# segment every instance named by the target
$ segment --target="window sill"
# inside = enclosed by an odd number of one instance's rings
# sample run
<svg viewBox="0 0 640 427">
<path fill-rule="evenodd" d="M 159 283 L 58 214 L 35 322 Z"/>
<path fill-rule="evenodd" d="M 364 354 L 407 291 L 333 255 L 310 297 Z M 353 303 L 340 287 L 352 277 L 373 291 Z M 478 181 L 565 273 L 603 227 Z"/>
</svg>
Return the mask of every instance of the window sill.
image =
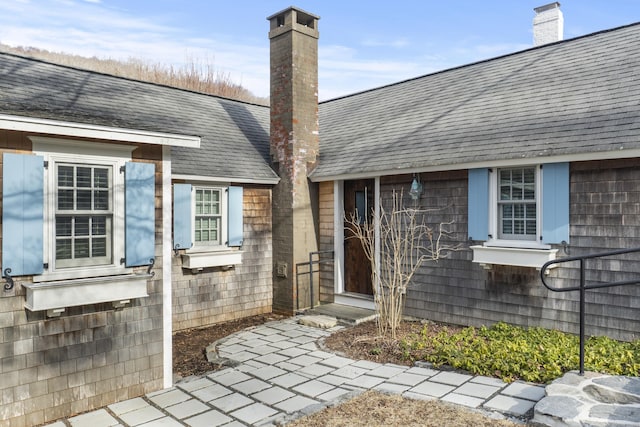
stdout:
<svg viewBox="0 0 640 427">
<path fill-rule="evenodd" d="M 200 270 L 204 268 L 215 267 L 224 267 L 242 264 L 242 251 L 224 250 L 226 251 L 193 252 L 190 252 L 182 255 L 182 267 L 186 269 L 196 270 Z"/>
<path fill-rule="evenodd" d="M 65 268 L 52 272 L 47 271 L 40 275 L 33 276 L 33 282 L 57 282 L 81 279 L 95 280 L 97 279 L 89 279 L 89 277 L 93 278 L 110 277 L 130 275 L 133 274 L 133 269 L 120 266 L 107 265 L 103 266 L 81 267 Z"/>
<path fill-rule="evenodd" d="M 147 297 L 147 280 L 153 275 L 143 274 L 132 274 L 126 275 L 110 276 L 86 279 L 66 280 L 41 283 L 22 283 L 26 290 L 26 298 L 25 307 L 31 311 L 51 310 L 59 312 L 68 307 L 108 302 L 121 305 L 131 299 Z"/>
<path fill-rule="evenodd" d="M 543 249 L 521 248 L 501 247 L 479 246 L 471 246 L 473 253 L 473 262 L 481 264 L 486 268 L 493 264 L 514 266 L 531 267 L 540 269 L 545 262 L 556 259 L 557 249 Z"/>
</svg>

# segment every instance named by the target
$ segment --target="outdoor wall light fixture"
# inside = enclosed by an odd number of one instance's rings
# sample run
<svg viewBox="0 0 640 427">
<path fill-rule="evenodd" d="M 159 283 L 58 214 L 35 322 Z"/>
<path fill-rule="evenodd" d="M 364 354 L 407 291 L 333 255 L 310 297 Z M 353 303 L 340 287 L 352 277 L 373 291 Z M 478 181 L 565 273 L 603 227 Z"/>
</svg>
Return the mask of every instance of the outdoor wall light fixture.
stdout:
<svg viewBox="0 0 640 427">
<path fill-rule="evenodd" d="M 409 196 L 410 194 L 411 199 L 415 201 L 419 199 L 423 189 L 422 183 L 419 181 L 419 177 L 414 174 L 413 180 L 409 191 Z"/>
</svg>

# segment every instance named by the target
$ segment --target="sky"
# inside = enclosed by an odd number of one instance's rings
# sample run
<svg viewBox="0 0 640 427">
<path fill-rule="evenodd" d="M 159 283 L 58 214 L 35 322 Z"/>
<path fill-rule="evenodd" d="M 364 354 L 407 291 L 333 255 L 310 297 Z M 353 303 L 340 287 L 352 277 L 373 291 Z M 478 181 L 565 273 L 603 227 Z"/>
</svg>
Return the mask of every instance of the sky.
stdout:
<svg viewBox="0 0 640 427">
<path fill-rule="evenodd" d="M 319 16 L 319 99 L 327 100 L 415 77 L 529 48 L 533 43 L 532 25 L 535 7 L 551 2 L 547 0 L 366 0 L 282 0 L 0 0 L 0 43 L 12 46 L 31 47 L 92 57 L 118 59 L 136 58 L 155 64 L 179 66 L 192 63 L 211 65 L 234 83 L 240 84 L 259 97 L 269 97 L 269 46 L 267 17 L 292 5 Z M 568 39 L 640 21 L 640 0 L 565 0 L 560 2 L 564 18 L 564 38 Z"/>
</svg>

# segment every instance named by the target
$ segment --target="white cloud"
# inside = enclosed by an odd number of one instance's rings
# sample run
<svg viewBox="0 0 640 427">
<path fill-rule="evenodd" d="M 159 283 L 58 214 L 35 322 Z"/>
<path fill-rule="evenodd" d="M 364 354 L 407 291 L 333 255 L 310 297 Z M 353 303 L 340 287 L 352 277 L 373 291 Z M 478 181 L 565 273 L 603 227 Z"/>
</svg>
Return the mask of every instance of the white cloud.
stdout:
<svg viewBox="0 0 640 427">
<path fill-rule="evenodd" d="M 14 46 L 30 46 L 55 51 L 102 58 L 122 59 L 137 58 L 156 64 L 180 66 L 196 61 L 211 65 L 234 83 L 240 84 L 258 96 L 269 96 L 269 49 L 266 39 L 243 41 L 232 35 L 189 34 L 187 29 L 178 28 L 170 16 L 143 17 L 135 16 L 126 11 L 111 8 L 101 0 L 40 0 L 36 3 L 26 0 L 0 1 L 0 42 Z M 371 38 L 364 41 L 362 50 L 342 45 L 319 45 L 319 97 L 324 100 L 384 85 L 526 48 L 531 46 L 513 44 L 480 45 L 471 40 L 462 41 L 442 52 L 438 43 L 421 42 L 416 44 L 405 38 L 384 40 Z M 398 51 L 412 44 L 412 54 L 408 59 L 398 56 Z"/>
<path fill-rule="evenodd" d="M 30 46 L 57 52 L 62 52 L 92 57 L 126 60 L 132 58 L 148 61 L 154 64 L 164 64 L 179 67 L 195 61 L 204 61 L 228 77 L 234 83 L 241 84 L 258 96 L 268 96 L 269 88 L 268 72 L 269 64 L 268 48 L 218 40 L 204 37 L 190 38 L 178 28 L 131 16 L 121 12 L 108 9 L 95 0 L 84 0 L 80 3 L 56 0 L 48 3 L 51 7 L 41 8 L 29 3 L 26 8 L 16 8 L 11 4 L 0 4 L 0 42 L 13 46 Z M 26 16 L 33 15 L 33 20 L 7 19 L 10 11 Z"/>
</svg>

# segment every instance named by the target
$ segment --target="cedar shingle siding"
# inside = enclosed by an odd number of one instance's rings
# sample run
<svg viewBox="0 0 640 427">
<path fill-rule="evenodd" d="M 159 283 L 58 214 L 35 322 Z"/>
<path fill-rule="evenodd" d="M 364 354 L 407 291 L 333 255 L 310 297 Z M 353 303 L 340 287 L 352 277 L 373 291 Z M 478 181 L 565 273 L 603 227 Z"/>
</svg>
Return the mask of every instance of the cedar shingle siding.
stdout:
<svg viewBox="0 0 640 427">
<path fill-rule="evenodd" d="M 244 235 L 242 263 L 228 270 L 217 268 L 208 268 L 194 274 L 189 270 L 183 269 L 180 256 L 174 256 L 172 260 L 173 270 L 173 331 L 205 326 L 249 316 L 271 312 L 272 235 L 271 230 L 271 189 L 264 187 L 244 187 Z"/>
</svg>

